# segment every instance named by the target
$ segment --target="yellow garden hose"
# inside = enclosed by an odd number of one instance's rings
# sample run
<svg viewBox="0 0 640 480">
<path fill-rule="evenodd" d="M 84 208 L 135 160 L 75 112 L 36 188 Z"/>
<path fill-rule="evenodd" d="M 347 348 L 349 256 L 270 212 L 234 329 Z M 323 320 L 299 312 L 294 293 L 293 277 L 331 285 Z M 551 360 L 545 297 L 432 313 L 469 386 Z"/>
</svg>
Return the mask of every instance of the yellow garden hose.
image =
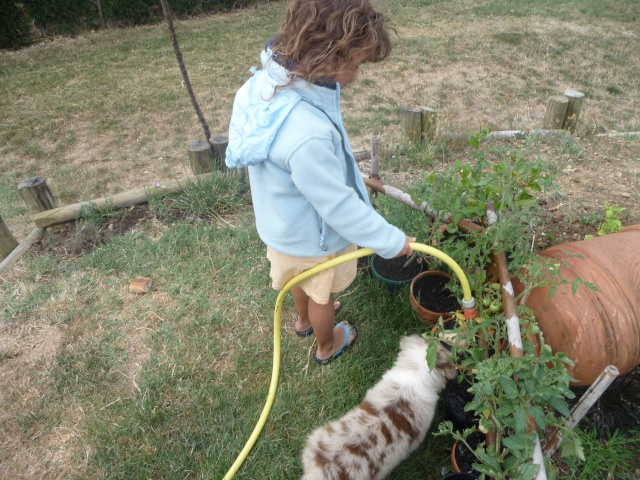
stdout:
<svg viewBox="0 0 640 480">
<path fill-rule="evenodd" d="M 290 289 L 300 282 L 320 272 L 354 259 L 373 254 L 374 250 L 367 248 L 362 248 L 352 252 L 348 253 L 322 263 L 299 274 L 286 283 L 277 296 L 274 313 L 274 344 L 272 378 L 266 402 L 259 419 L 250 437 L 234 463 L 222 480 L 231 480 L 249 454 L 264 426 L 274 401 L 279 377 L 280 361 L 280 336 L 282 307 L 284 298 Z M 453 271 L 460 282 L 463 290 L 463 306 L 466 312 L 473 310 L 475 305 L 468 280 L 459 265 L 449 256 L 433 247 L 418 243 L 411 243 L 410 246 L 416 251 L 422 252 L 435 257 L 447 264 Z"/>
</svg>

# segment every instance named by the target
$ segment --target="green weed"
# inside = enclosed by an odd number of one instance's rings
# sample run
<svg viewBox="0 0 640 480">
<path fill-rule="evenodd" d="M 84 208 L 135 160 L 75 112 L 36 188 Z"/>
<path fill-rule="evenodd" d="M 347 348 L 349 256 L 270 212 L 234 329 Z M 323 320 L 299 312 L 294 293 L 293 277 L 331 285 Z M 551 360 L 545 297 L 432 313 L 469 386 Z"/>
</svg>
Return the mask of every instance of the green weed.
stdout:
<svg viewBox="0 0 640 480">
<path fill-rule="evenodd" d="M 583 446 L 585 461 L 579 462 L 573 459 L 568 459 L 571 480 L 599 480 L 607 478 L 614 478 L 624 480 L 631 480 L 637 477 L 637 470 L 634 471 L 633 463 L 637 458 L 640 447 L 640 438 L 636 435 L 626 437 L 616 431 L 609 439 L 600 439 L 595 429 L 587 429 L 576 430 Z"/>
</svg>

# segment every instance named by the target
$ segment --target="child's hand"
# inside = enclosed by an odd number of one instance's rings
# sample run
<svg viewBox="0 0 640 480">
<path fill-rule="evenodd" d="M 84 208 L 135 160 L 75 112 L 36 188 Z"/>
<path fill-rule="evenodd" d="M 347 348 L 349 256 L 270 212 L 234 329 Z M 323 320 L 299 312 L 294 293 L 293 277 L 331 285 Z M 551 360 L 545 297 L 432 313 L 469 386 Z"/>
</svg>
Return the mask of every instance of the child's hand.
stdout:
<svg viewBox="0 0 640 480">
<path fill-rule="evenodd" d="M 416 238 L 412 237 L 406 236 L 405 244 L 402 250 L 401 250 L 396 257 L 404 256 L 402 255 L 408 256 L 413 254 L 413 250 L 409 244 L 416 241 Z"/>
</svg>

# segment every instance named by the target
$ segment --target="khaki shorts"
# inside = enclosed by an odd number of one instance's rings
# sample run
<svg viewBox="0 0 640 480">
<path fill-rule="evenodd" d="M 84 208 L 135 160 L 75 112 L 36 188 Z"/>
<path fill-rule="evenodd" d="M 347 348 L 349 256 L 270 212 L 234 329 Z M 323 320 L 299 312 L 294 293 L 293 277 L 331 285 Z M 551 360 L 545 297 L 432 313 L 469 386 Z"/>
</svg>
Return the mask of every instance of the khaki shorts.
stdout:
<svg viewBox="0 0 640 480">
<path fill-rule="evenodd" d="M 347 288 L 354 281 L 357 271 L 357 259 L 353 259 L 332 268 L 320 272 L 297 284 L 313 301 L 319 304 L 328 304 L 331 292 L 338 292 Z M 283 254 L 267 246 L 267 258 L 271 264 L 270 276 L 272 280 L 272 289 L 281 290 L 287 282 L 297 275 L 325 261 L 356 250 L 356 245 L 351 245 L 336 253 L 322 257 L 297 257 Z"/>
</svg>

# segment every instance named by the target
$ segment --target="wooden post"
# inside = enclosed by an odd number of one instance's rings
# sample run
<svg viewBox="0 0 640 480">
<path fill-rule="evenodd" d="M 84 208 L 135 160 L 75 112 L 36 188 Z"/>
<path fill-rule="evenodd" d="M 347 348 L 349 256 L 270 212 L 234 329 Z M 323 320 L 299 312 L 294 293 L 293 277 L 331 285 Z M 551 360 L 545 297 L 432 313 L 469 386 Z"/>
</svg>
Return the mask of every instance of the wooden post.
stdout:
<svg viewBox="0 0 640 480">
<path fill-rule="evenodd" d="M 422 114 L 421 110 L 413 109 L 407 107 L 403 107 L 400 113 L 400 124 L 404 137 L 411 142 L 417 142 L 421 140 L 422 132 Z"/>
<path fill-rule="evenodd" d="M 18 246 L 18 242 L 11 233 L 0 216 L 0 259 L 4 259 Z"/>
<path fill-rule="evenodd" d="M 214 164 L 214 168 L 223 172 L 226 168 L 225 161 L 226 155 L 226 151 L 228 144 L 228 136 L 220 135 L 210 137 L 209 142 L 213 150 Z"/>
<path fill-rule="evenodd" d="M 498 267 L 499 276 L 507 334 L 509 345 L 509 353 L 512 358 L 518 357 L 522 357 L 524 353 L 523 349 L 522 336 L 520 328 L 520 321 L 517 312 L 517 307 L 506 256 L 505 252 L 499 247 L 493 257 Z M 534 444 L 532 463 L 540 466 L 534 480 L 547 480 L 547 475 L 546 473 L 540 440 L 537 433 L 535 420 L 530 413 L 527 417 L 527 424 L 526 429 L 528 434 L 532 436 Z M 487 216 L 489 219 L 489 227 L 490 229 L 497 220 L 497 214 L 493 203 L 488 203 L 486 207 Z"/>
<path fill-rule="evenodd" d="M 31 245 L 38 240 L 44 235 L 44 229 L 36 227 L 18 246 L 13 249 L 11 253 L 4 258 L 0 263 L 0 272 L 6 268 L 22 256 L 26 252 L 27 252 Z"/>
<path fill-rule="evenodd" d="M 434 108 L 426 107 L 422 107 L 421 112 L 421 138 L 429 142 L 433 141 L 435 137 L 436 131 L 436 127 L 437 113 Z"/>
<path fill-rule="evenodd" d="M 572 134 L 575 133 L 578 119 L 585 96 L 584 93 L 574 89 L 568 89 L 564 91 L 564 96 L 568 98 L 568 103 L 565 117 L 564 119 L 562 128 L 565 130 L 569 130 Z"/>
<path fill-rule="evenodd" d="M 557 95 L 549 98 L 546 112 L 543 123 L 543 129 L 562 129 L 567 110 L 569 99 L 564 96 Z"/>
<path fill-rule="evenodd" d="M 18 184 L 17 188 L 23 200 L 31 212 L 32 213 L 37 213 L 59 207 L 49 188 L 44 177 L 37 176 L 29 178 Z"/>
<path fill-rule="evenodd" d="M 379 179 L 380 150 L 380 137 L 373 137 L 371 142 L 371 150 L 372 148 L 371 158 L 370 173 L 369 177 L 372 178 Z"/>
<path fill-rule="evenodd" d="M 209 142 L 201 140 L 193 140 L 187 143 L 187 149 L 193 173 L 196 175 L 211 172 L 214 168 L 215 163 L 214 152 Z"/>
</svg>

